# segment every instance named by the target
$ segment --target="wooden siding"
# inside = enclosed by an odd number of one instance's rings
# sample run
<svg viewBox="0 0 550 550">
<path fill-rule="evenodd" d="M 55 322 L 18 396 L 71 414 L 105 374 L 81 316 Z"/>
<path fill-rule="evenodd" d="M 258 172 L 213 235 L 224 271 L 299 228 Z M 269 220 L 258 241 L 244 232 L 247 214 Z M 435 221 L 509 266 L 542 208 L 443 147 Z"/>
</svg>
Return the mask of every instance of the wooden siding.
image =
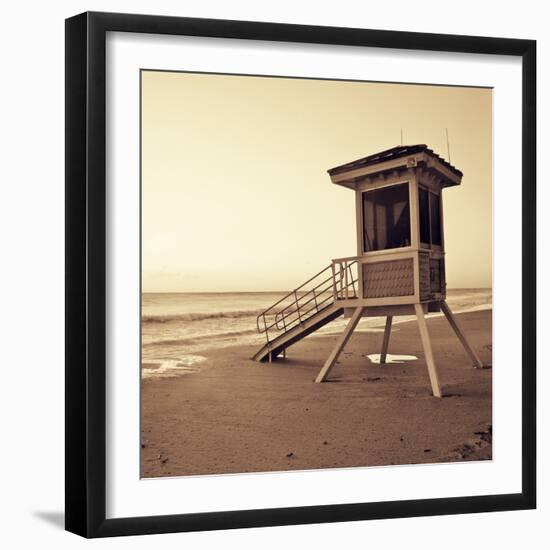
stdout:
<svg viewBox="0 0 550 550">
<path fill-rule="evenodd" d="M 398 296 L 407 296 L 414 295 L 414 269 L 413 258 L 406 259 L 376 262 L 363 264 L 363 280 L 364 298 L 380 298 Z"/>
<path fill-rule="evenodd" d="M 421 252 L 419 254 L 419 268 L 420 290 L 420 301 L 428 301 L 431 295 L 430 284 L 430 257 L 429 253 Z"/>
<path fill-rule="evenodd" d="M 434 258 L 427 252 L 419 252 L 420 282 L 420 301 L 439 300 L 444 299 L 446 292 L 445 269 L 443 258 Z"/>
</svg>

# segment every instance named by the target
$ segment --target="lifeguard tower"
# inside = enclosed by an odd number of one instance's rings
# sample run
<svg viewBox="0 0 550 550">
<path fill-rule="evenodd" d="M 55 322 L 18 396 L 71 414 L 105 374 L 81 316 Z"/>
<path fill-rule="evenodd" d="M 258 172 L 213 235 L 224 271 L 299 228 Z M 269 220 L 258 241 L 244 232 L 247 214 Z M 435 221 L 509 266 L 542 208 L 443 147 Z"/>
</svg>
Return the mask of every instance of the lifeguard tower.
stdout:
<svg viewBox="0 0 550 550">
<path fill-rule="evenodd" d="M 257 317 L 258 332 L 266 334 L 266 343 L 253 357 L 259 361 L 274 360 L 290 346 L 342 315 L 349 318 L 347 325 L 316 378 L 316 382 L 324 382 L 361 318 L 365 316 L 385 316 L 386 320 L 380 362 L 385 364 L 393 317 L 403 315 L 416 315 L 433 393 L 437 397 L 441 397 L 441 390 L 424 314 L 442 310 L 475 367 L 483 367 L 479 357 L 468 342 L 446 302 L 445 255 L 442 204 L 443 188 L 460 185 L 463 174 L 424 144 L 397 147 L 327 170 L 333 183 L 353 190 L 355 194 L 357 241 L 357 256 L 334 259 L 331 264 Z"/>
</svg>

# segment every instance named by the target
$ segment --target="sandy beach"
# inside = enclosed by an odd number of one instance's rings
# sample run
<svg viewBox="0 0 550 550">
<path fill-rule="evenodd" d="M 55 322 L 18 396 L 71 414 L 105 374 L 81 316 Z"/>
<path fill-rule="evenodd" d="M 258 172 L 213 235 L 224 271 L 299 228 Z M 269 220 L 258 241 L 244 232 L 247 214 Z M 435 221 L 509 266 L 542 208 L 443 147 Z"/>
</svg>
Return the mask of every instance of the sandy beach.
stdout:
<svg viewBox="0 0 550 550">
<path fill-rule="evenodd" d="M 443 317 L 435 316 L 427 320 L 444 396 L 441 400 L 432 397 L 418 329 L 415 322 L 396 323 L 391 336 L 389 354 L 412 355 L 418 359 L 384 365 L 374 363 L 366 356 L 381 353 L 382 331 L 355 332 L 326 383 L 314 384 L 314 379 L 335 342 L 337 335 L 310 336 L 289 349 L 287 357 L 270 364 L 249 360 L 257 346 L 233 346 L 201 353 L 208 358 L 189 373 L 142 380 L 141 477 L 175 476 L 444 462 L 462 460 L 487 460 L 492 458 L 492 369 L 474 369 L 458 340 Z M 492 310 L 462 313 L 457 316 L 484 364 L 491 365 Z"/>
</svg>

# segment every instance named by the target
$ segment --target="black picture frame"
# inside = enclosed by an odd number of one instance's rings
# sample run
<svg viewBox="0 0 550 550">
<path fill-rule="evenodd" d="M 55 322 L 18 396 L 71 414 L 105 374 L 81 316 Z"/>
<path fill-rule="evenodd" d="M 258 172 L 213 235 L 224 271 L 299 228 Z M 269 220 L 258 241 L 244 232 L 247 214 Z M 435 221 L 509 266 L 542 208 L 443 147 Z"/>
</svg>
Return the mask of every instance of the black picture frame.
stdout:
<svg viewBox="0 0 550 550">
<path fill-rule="evenodd" d="M 536 507 L 536 135 L 536 42 L 531 40 L 449 35 L 220 20 L 89 12 L 66 19 L 66 530 L 87 537 L 97 537 L 378 519 L 528 509 Z M 301 507 L 106 519 L 106 297 L 106 109 L 106 35 L 107 31 L 228 38 L 337 45 L 346 45 L 515 56 L 522 59 L 522 278 L 522 492 L 509 494 L 385 502 Z"/>
</svg>

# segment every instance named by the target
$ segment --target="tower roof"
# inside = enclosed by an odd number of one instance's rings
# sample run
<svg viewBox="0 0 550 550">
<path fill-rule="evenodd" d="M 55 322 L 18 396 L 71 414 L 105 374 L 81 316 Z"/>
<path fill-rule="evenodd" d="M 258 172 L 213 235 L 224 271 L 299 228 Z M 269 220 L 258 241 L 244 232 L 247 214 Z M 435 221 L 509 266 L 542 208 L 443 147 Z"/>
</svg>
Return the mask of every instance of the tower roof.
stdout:
<svg viewBox="0 0 550 550">
<path fill-rule="evenodd" d="M 429 156 L 437 160 L 453 173 L 460 177 L 463 176 L 462 172 L 456 168 L 443 158 L 436 153 L 425 144 L 418 144 L 414 145 L 403 145 L 394 147 L 356 160 L 333 168 L 327 171 L 331 176 L 368 166 L 372 166 L 378 164 L 419 153 L 425 153 Z"/>
<path fill-rule="evenodd" d="M 424 144 L 400 145 L 327 170 L 333 183 L 354 189 L 364 180 L 379 176 L 383 177 L 389 174 L 411 169 L 425 171 L 431 175 L 437 177 L 442 188 L 461 184 L 463 173 Z"/>
</svg>

